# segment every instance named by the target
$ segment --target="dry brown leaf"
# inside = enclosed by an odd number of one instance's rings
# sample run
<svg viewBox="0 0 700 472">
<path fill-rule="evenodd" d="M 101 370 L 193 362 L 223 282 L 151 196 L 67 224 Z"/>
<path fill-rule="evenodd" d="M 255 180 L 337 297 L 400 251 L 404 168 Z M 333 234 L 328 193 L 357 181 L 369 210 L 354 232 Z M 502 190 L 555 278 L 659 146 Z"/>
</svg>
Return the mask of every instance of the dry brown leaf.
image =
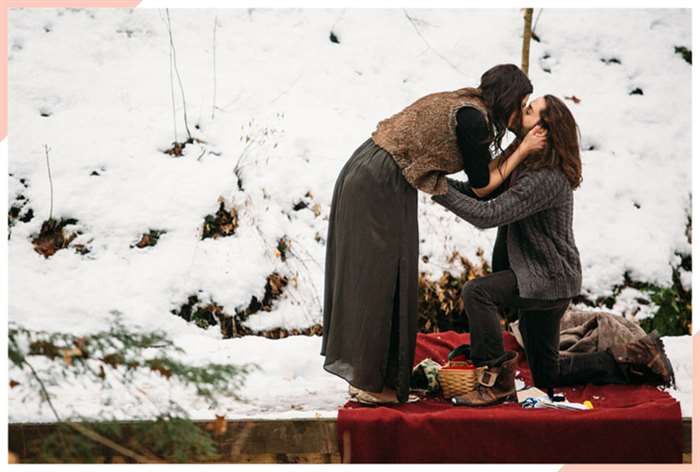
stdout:
<svg viewBox="0 0 700 472">
<path fill-rule="evenodd" d="M 149 245 L 150 243 L 150 235 L 148 234 L 143 234 L 142 238 L 141 239 L 136 245 L 138 248 L 143 248 Z"/>
<path fill-rule="evenodd" d="M 170 370 L 160 365 L 152 365 L 150 369 L 159 373 L 159 374 L 167 379 L 171 377 L 172 373 Z"/>
<path fill-rule="evenodd" d="M 268 279 L 272 293 L 276 295 L 277 294 L 281 293 L 284 283 L 283 279 L 277 274 L 273 272 Z"/>
<path fill-rule="evenodd" d="M 75 346 L 82 350 L 84 353 L 87 343 L 87 339 L 83 336 L 76 338 L 74 341 Z"/>
<path fill-rule="evenodd" d="M 78 357 L 82 355 L 82 351 L 78 348 L 74 347 L 69 349 L 64 349 L 60 351 L 63 356 L 64 361 L 66 365 L 72 365 L 72 361 L 73 357 Z"/>
<path fill-rule="evenodd" d="M 219 436 L 226 433 L 228 424 L 225 418 L 225 415 L 221 416 L 215 415 L 216 419 L 207 423 L 206 426 L 206 430 L 212 431 L 215 436 Z"/>
</svg>

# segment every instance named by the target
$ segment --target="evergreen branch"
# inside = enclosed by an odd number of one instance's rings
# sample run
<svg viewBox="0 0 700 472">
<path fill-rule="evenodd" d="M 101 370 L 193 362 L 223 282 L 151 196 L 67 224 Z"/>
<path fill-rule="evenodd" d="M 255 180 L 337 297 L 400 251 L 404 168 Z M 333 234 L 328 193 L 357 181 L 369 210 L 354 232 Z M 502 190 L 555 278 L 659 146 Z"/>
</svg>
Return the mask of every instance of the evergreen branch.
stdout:
<svg viewBox="0 0 700 472">
<path fill-rule="evenodd" d="M 185 352 L 159 331 L 145 332 L 130 332 L 116 317 L 108 329 L 80 336 L 57 332 L 35 331 L 22 327 L 11 321 L 8 328 L 8 357 L 11 363 L 22 370 L 28 370 L 32 381 L 28 385 L 38 384 L 41 400 L 47 402 L 59 426 L 54 433 L 39 442 L 42 462 L 64 461 L 68 458 L 83 461 L 87 457 L 101 454 L 92 444 L 100 445 L 141 463 L 161 463 L 173 460 L 183 462 L 195 457 L 211 458 L 217 454 L 216 444 L 208 434 L 192 423 L 186 410 L 171 399 L 157 415 L 155 424 L 143 425 L 126 425 L 113 421 L 95 423 L 94 428 L 86 426 L 91 420 L 62 419 L 53 403 L 46 381 L 30 362 L 30 357 L 44 357 L 50 360 L 61 360 L 50 366 L 46 373 L 65 378 L 67 372 L 77 376 L 83 375 L 101 382 L 102 388 L 112 387 L 104 367 L 112 367 L 113 374 L 110 378 L 118 381 L 125 393 L 141 400 L 142 395 L 158 409 L 158 405 L 150 395 L 133 382 L 134 373 L 144 370 L 155 371 L 168 380 L 176 379 L 186 385 L 194 386 L 197 395 L 206 399 L 213 406 L 217 405 L 215 394 L 222 395 L 242 401 L 235 392 L 243 383 L 243 378 L 255 365 L 236 365 L 209 363 L 202 366 L 191 366 L 168 356 L 168 352 Z M 159 349 L 157 355 L 146 358 L 143 351 L 154 348 Z M 88 443 L 79 438 L 88 438 Z"/>
<path fill-rule="evenodd" d="M 135 460 L 141 463 L 153 463 L 158 462 L 162 463 L 163 461 L 158 459 L 154 460 L 149 459 L 117 444 L 94 431 L 78 423 L 70 421 L 63 421 L 57 411 L 52 402 L 48 391 L 43 381 L 34 368 L 26 359 L 21 362 L 29 368 L 33 378 L 38 382 L 43 393 L 43 397 L 52 411 L 58 423 L 64 424 L 74 429 L 83 435 L 111 449 Z M 63 441 L 63 436 L 59 435 L 61 440 Z"/>
</svg>

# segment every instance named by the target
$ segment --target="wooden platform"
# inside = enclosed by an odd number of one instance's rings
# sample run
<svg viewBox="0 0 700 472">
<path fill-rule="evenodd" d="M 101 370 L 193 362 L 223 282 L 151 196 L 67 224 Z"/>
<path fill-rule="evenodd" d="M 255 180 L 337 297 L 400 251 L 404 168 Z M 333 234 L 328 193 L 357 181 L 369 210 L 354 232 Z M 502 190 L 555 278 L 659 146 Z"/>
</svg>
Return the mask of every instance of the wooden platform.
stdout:
<svg viewBox="0 0 700 472">
<path fill-rule="evenodd" d="M 226 431 L 216 439 L 224 459 L 216 462 L 228 463 L 342 463 L 337 442 L 335 419 L 293 419 L 291 420 L 250 420 L 228 421 Z M 50 433 L 55 426 L 51 423 L 9 423 L 9 449 L 18 456 L 20 463 L 24 457 L 31 461 L 26 446 L 29 441 Z M 683 418 L 683 463 L 691 463 L 692 423 L 691 418 Z M 116 455 L 111 451 L 105 449 L 105 457 L 99 462 L 133 462 L 127 458 Z M 203 428 L 207 422 L 195 422 Z"/>
</svg>

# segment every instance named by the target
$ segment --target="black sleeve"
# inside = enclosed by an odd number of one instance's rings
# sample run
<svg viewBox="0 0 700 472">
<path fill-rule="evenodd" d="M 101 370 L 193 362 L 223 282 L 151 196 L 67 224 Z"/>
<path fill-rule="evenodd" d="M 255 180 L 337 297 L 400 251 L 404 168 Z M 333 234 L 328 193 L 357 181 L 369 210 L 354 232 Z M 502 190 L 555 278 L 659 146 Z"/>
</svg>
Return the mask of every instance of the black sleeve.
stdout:
<svg viewBox="0 0 700 472">
<path fill-rule="evenodd" d="M 472 187 L 469 182 L 460 182 L 460 185 L 456 187 L 459 191 L 471 197 L 481 201 L 485 201 L 490 200 L 498 196 L 505 191 L 508 187 L 510 179 L 509 175 L 504 182 L 500 186 L 495 189 L 489 194 L 482 197 L 478 196 L 472 189 Z"/>
<path fill-rule="evenodd" d="M 487 125 L 480 111 L 470 106 L 464 106 L 457 111 L 457 127 L 456 131 L 458 144 L 463 158 L 464 166 L 464 170 L 469 180 L 471 188 L 482 188 L 488 185 L 490 179 L 488 165 L 491 159 L 491 156 L 487 140 L 488 136 L 488 130 Z"/>
</svg>

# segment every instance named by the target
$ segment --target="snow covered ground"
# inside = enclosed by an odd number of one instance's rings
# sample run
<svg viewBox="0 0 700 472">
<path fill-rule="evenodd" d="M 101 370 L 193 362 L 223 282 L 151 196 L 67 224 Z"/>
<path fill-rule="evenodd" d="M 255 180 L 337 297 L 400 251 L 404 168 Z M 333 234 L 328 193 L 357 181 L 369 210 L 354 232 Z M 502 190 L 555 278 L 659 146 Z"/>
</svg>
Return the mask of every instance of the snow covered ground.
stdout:
<svg viewBox="0 0 700 472">
<path fill-rule="evenodd" d="M 257 336 L 222 340 L 215 326 L 205 331 L 171 314 L 196 293 L 231 314 L 263 294 L 266 277 L 276 271 L 292 280 L 271 312 L 261 312 L 248 319 L 250 329 L 304 328 L 320 322 L 327 218 L 335 177 L 355 148 L 369 136 L 377 122 L 427 93 L 477 84 L 482 71 L 501 62 L 519 62 L 522 21 L 518 10 L 170 10 L 170 18 L 191 135 L 205 142 L 186 145 L 183 158 L 162 153 L 174 139 L 167 18 L 163 9 L 12 9 L 9 14 L 9 205 L 21 194 L 36 216 L 12 226 L 9 242 L 9 318 L 31 329 L 90 332 L 103 328 L 116 309 L 133 325 L 166 330 L 194 362 L 258 362 L 263 370 L 250 376 L 242 393 L 250 404 L 227 403 L 227 416 L 332 416 L 347 397 L 344 382 L 323 371 L 319 337 L 294 337 L 272 341 Z M 546 93 L 580 98 L 580 104 L 568 101 L 582 132 L 584 182 L 575 195 L 575 233 L 583 264 L 584 291 L 589 297 L 608 296 L 627 271 L 634 279 L 669 286 L 673 269 L 690 249 L 685 233 L 690 203 L 690 67 L 673 48 L 691 45 L 690 10 L 544 10 L 535 27 L 541 42 L 532 42 L 530 75 L 535 87 L 533 98 Z M 446 261 L 454 249 L 474 261 L 480 248 L 489 261 L 496 230 L 479 231 L 420 195 L 421 270 L 433 275 L 460 269 Z M 72 244 L 85 243 L 91 251 L 83 256 L 68 248 L 47 259 L 35 252 L 30 241 L 50 212 L 51 198 L 44 145 L 49 145 L 54 217 L 76 217 L 81 234 Z M 679 379 L 678 397 L 685 416 L 691 415 L 691 337 L 664 338 Z M 238 209 L 239 226 L 233 237 L 199 240 L 205 215 L 217 212 L 219 200 Z M 214 416 L 189 393 L 149 376 L 142 385 L 161 398 L 171 395 L 188 404 L 193 417 Z M 50 420 L 49 411 L 19 400 L 23 388 L 10 389 L 10 421 Z M 99 409 L 99 402 L 85 400 L 89 385 L 57 389 L 59 408 Z M 116 409 L 128 418 L 148 414 L 148 406 L 119 397 Z M 174 76 L 178 142 L 187 138 L 178 79 Z M 149 229 L 167 230 L 154 247 L 131 249 Z M 290 241 L 286 261 L 275 254 L 279 238 Z M 626 310 L 635 299 L 626 291 L 615 307 Z M 308 207 L 293 210 L 302 200 Z"/>
<path fill-rule="evenodd" d="M 216 413 L 231 418 L 336 418 L 338 409 L 348 400 L 346 381 L 327 373 L 321 367 L 321 337 L 293 336 L 285 339 L 275 340 L 247 336 L 236 340 L 222 340 L 212 332 L 209 336 L 183 334 L 174 339 L 181 345 L 192 346 L 187 356 L 193 362 L 220 362 L 255 363 L 261 368 L 250 375 L 240 395 L 244 401 L 221 398 L 219 407 L 212 410 L 188 388 L 181 388 L 166 381 L 155 372 L 139 375 L 131 385 L 139 388 L 124 388 L 114 381 L 115 388 L 102 391 L 93 384 L 77 381 L 64 389 L 52 388 L 53 402 L 59 412 L 94 417 L 113 415 L 119 419 L 146 418 L 156 413 L 170 399 L 187 406 L 192 417 L 198 419 L 212 419 Z M 669 389 L 669 393 L 681 402 L 682 416 L 692 416 L 692 361 L 689 353 L 692 345 L 690 336 L 664 337 L 663 339 L 677 378 L 678 389 Z M 54 417 L 47 406 L 39 407 L 34 394 L 30 395 L 24 404 L 19 398 L 27 393 L 17 386 L 10 390 L 9 422 L 53 421 Z M 12 371 L 9 377 L 26 385 L 28 380 Z M 50 369 L 48 362 L 34 366 L 38 369 Z"/>
</svg>

